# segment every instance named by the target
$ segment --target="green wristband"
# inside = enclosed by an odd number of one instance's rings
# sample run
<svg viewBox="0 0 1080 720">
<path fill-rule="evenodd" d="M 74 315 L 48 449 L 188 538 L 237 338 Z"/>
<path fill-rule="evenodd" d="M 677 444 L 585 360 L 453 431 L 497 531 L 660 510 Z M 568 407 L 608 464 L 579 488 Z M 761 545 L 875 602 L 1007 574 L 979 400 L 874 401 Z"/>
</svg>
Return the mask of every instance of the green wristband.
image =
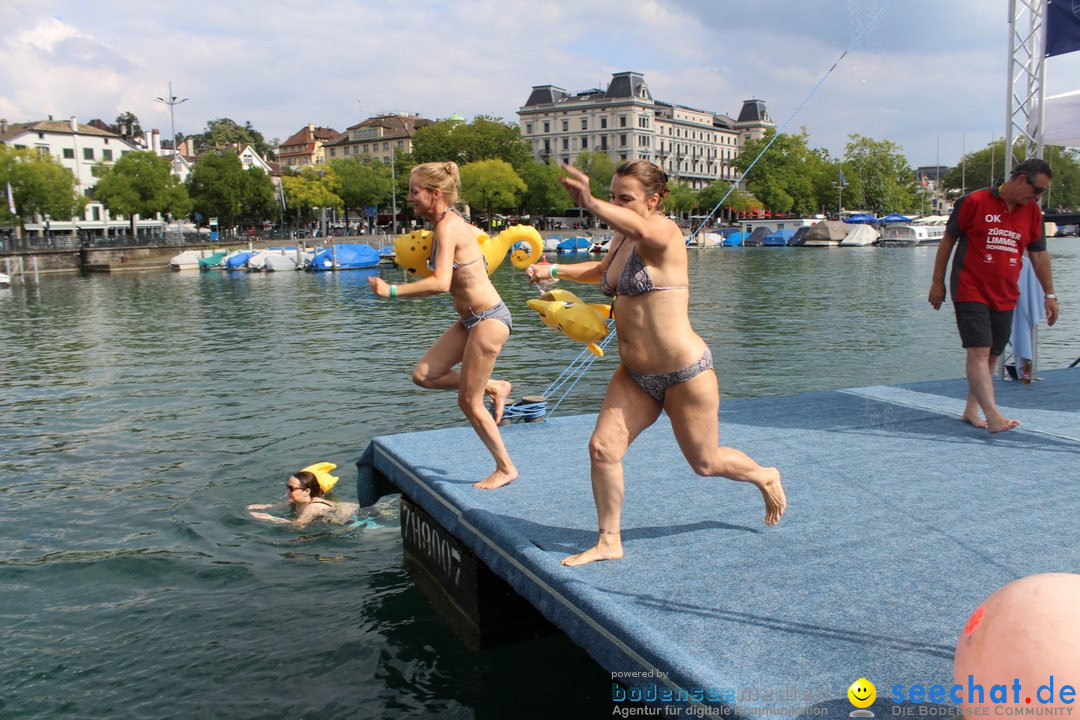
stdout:
<svg viewBox="0 0 1080 720">
<path fill-rule="evenodd" d="M 397 288 L 396 284 L 391 284 L 389 291 L 389 298 L 397 298 Z"/>
<path fill-rule="evenodd" d="M 553 279 L 557 279 L 557 264 L 552 264 L 550 268 L 550 277 Z"/>
</svg>

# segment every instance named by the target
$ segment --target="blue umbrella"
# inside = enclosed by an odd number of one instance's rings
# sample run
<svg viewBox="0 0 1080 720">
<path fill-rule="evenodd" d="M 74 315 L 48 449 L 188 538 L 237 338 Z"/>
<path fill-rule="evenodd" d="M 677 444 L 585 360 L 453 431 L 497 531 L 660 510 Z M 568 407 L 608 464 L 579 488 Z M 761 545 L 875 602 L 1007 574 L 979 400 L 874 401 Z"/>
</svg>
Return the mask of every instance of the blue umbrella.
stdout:
<svg viewBox="0 0 1080 720">
<path fill-rule="evenodd" d="M 849 223 L 862 223 L 866 224 L 879 222 L 876 217 L 863 213 L 859 213 L 850 216 L 844 219 L 844 222 Z"/>
<path fill-rule="evenodd" d="M 910 222 L 912 219 L 901 214 L 895 212 L 890 214 L 879 219 L 879 222 Z"/>
</svg>

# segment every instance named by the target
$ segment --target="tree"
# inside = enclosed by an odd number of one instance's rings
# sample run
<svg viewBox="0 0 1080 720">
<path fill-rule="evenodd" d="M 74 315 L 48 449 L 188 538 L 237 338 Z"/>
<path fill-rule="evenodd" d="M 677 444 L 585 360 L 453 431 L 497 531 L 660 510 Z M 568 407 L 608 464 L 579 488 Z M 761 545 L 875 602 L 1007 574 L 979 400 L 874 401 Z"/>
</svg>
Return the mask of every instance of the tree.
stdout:
<svg viewBox="0 0 1080 720">
<path fill-rule="evenodd" d="M 699 199 L 698 194 L 687 183 L 679 182 L 674 182 L 669 186 L 670 194 L 664 200 L 664 207 L 667 212 L 681 218 L 699 205 Z"/>
<path fill-rule="evenodd" d="M 483 208 L 487 216 L 487 226 L 490 231 L 492 213 L 516 208 L 519 198 L 525 193 L 526 185 L 508 162 L 498 159 L 489 159 L 468 164 L 461 169 L 462 193 L 463 199 L 472 206 Z"/>
<path fill-rule="evenodd" d="M 594 196 L 602 198 L 610 197 L 610 187 L 615 168 L 610 156 L 604 152 L 583 152 L 574 160 L 574 166 L 590 177 L 590 190 Z"/>
<path fill-rule="evenodd" d="M 698 192 L 698 204 L 704 213 L 711 213 L 718 205 L 735 213 L 751 211 L 762 207 L 761 202 L 741 191 L 730 182 L 723 180 L 716 180 Z"/>
<path fill-rule="evenodd" d="M 850 167 L 852 175 L 844 174 L 849 178 L 854 177 L 862 186 L 862 207 L 879 215 L 887 214 L 897 210 L 913 209 L 917 206 L 914 174 L 899 146 L 888 140 L 879 141 L 856 134 L 851 134 L 845 150 L 845 167 Z"/>
<path fill-rule="evenodd" d="M 958 194 L 997 184 L 1004 180 L 1005 144 L 1003 138 L 984 148 L 965 155 L 959 164 L 945 173 L 942 179 L 942 185 Z M 1042 202 L 1048 208 L 1062 207 L 1073 208 L 1080 207 L 1080 151 L 1053 146 L 1046 146 L 1042 157 L 1050 164 L 1053 176 L 1048 195 Z M 1021 157 L 1014 161 L 1014 168 L 1026 155 L 1023 148 L 1017 146 L 1016 151 Z"/>
<path fill-rule="evenodd" d="M 377 206 L 382 205 L 391 200 L 391 175 L 389 166 L 371 159 L 361 159 L 358 155 L 349 158 L 332 160 L 329 164 L 329 172 L 335 176 L 337 183 L 335 194 L 339 196 L 344 206 L 346 224 L 348 224 L 350 207 L 355 210 L 362 216 L 363 207 L 370 205 Z"/>
<path fill-rule="evenodd" d="M 169 162 L 150 151 L 126 153 L 111 166 L 100 163 L 94 168 L 99 179 L 95 189 L 95 196 L 110 212 L 129 217 L 132 241 L 136 236 L 136 216 L 148 217 L 158 213 L 185 216 L 190 210 L 191 203 L 184 187 L 172 173 Z"/>
<path fill-rule="evenodd" d="M 527 187 L 521 199 L 520 209 L 525 213 L 532 214 L 547 215 L 552 210 L 566 207 L 569 203 L 568 194 L 558 181 L 561 172 L 555 164 L 542 163 L 531 159 L 523 167 L 520 172 L 520 176 L 525 183 Z"/>
<path fill-rule="evenodd" d="M 126 140 L 130 140 L 134 138 L 139 138 L 143 136 L 143 131 L 139 119 L 131 111 L 125 111 L 116 117 L 114 124 L 115 131 Z"/>
<path fill-rule="evenodd" d="M 247 217 L 252 212 L 250 204 L 260 191 L 253 191 L 251 176 L 247 175 L 236 152 L 228 152 L 220 155 L 212 153 L 204 155 L 194 166 L 187 182 L 187 187 L 195 210 L 207 217 L 219 217 L 220 227 L 232 228 L 239 218 Z M 268 191 L 272 199 L 272 187 Z"/>
<path fill-rule="evenodd" d="M 747 190 L 774 212 L 784 213 L 793 212 L 806 215 L 816 213 L 819 205 L 815 193 L 814 180 L 823 169 L 822 158 L 808 147 L 808 136 L 804 127 L 799 134 L 776 134 L 775 130 L 769 129 L 761 140 L 748 140 L 743 150 L 733 163 L 741 171 L 745 173 Z M 765 147 L 767 151 L 758 158 Z"/>
<path fill-rule="evenodd" d="M 255 222 L 260 222 L 274 214 L 277 204 L 275 190 L 273 182 L 263 169 L 258 167 L 250 167 L 244 171 L 244 177 L 241 187 L 241 205 L 240 216 Z"/>
<path fill-rule="evenodd" d="M 206 122 L 206 130 L 199 134 L 192 136 L 195 153 L 199 154 L 209 151 L 220 151 L 228 149 L 236 149 L 238 145 L 250 144 L 261 157 L 270 157 L 272 153 L 272 148 L 265 140 L 262 134 L 255 129 L 248 120 L 243 126 L 228 118 L 220 118 Z"/>
<path fill-rule="evenodd" d="M 305 218 L 310 217 L 313 207 L 342 208 L 343 204 L 341 198 L 333 192 L 330 186 L 336 182 L 333 178 L 327 179 L 327 175 L 322 174 L 312 166 L 305 166 L 295 175 L 282 177 L 282 183 L 287 205 Z"/>
<path fill-rule="evenodd" d="M 486 116 L 477 116 L 471 124 L 459 119 L 442 120 L 419 129 L 413 137 L 413 158 L 415 163 L 447 161 L 454 161 L 460 166 L 486 159 L 500 159 L 512 165 L 516 170 L 522 168 L 531 157 L 529 147 L 521 137 L 519 128 Z"/>
<path fill-rule="evenodd" d="M 41 155 L 30 149 L 15 149 L 0 143 L 0 191 L 5 192 L 10 183 L 16 211 L 15 216 L 10 213 L 7 202 L 0 202 L 0 220 L 23 227 L 24 219 L 36 215 L 68 219 L 81 212 L 87 200 L 77 193 L 75 178 L 71 171 L 63 167 L 57 159 L 47 155 Z"/>
</svg>

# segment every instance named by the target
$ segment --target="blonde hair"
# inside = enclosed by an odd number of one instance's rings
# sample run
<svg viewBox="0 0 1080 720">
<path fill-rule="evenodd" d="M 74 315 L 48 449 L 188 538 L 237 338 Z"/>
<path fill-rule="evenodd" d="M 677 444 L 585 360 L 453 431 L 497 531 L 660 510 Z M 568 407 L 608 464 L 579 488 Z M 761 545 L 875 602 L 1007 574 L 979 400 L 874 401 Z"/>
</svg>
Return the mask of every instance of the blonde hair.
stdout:
<svg viewBox="0 0 1080 720">
<path fill-rule="evenodd" d="M 451 206 L 457 203 L 461 184 L 459 166 L 454 162 L 428 162 L 416 166 L 412 169 L 411 173 L 421 187 L 430 191 L 438 190 L 445 201 Z"/>
</svg>

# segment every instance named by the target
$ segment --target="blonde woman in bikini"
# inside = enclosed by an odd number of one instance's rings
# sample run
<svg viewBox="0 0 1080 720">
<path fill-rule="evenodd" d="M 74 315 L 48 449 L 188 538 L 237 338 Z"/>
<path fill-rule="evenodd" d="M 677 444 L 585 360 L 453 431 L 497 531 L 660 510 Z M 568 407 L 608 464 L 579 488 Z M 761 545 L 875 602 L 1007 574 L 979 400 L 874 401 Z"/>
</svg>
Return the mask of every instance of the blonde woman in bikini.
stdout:
<svg viewBox="0 0 1080 720">
<path fill-rule="evenodd" d="M 489 278 L 483 254 L 476 238 L 481 231 L 467 222 L 455 207 L 460 189 L 460 175 L 456 162 L 422 163 L 411 171 L 408 198 L 417 214 L 430 222 L 435 230 L 428 267 L 434 272 L 430 277 L 402 285 L 389 284 L 378 276 L 368 279 L 374 294 L 382 298 L 419 297 L 449 292 L 459 317 L 428 350 L 413 371 L 413 382 L 424 388 L 457 390 L 459 406 L 494 459 L 497 468 L 487 478 L 473 484 L 479 489 L 495 489 L 518 478 L 518 471 L 509 456 L 498 429 L 505 405 L 512 389 L 511 382 L 490 379 L 495 362 L 512 329 L 512 316 Z M 493 398 L 494 418 L 484 404 L 485 395 Z"/>
<path fill-rule="evenodd" d="M 719 392 L 710 349 L 691 327 L 688 314 L 688 274 L 685 241 L 677 225 L 662 212 L 662 200 L 668 193 L 665 174 L 654 164 L 641 160 L 622 163 L 612 179 L 610 203 L 592 196 L 587 175 L 564 163 L 563 168 L 568 176 L 560 179 L 577 205 L 610 225 L 617 233 L 603 262 L 530 266 L 528 273 L 533 282 L 553 278 L 600 284 L 602 292 L 611 297 L 621 361 L 611 379 L 589 444 L 592 485 L 600 533 L 596 546 L 563 560 L 564 565 L 573 566 L 623 557 L 620 529 L 624 484 L 622 460 L 630 444 L 665 411 L 682 452 L 694 471 L 703 476 L 718 476 L 755 485 L 764 497 L 766 526 L 774 526 L 785 512 L 786 500 L 777 468 L 763 467 L 739 450 L 717 446 Z"/>
</svg>

